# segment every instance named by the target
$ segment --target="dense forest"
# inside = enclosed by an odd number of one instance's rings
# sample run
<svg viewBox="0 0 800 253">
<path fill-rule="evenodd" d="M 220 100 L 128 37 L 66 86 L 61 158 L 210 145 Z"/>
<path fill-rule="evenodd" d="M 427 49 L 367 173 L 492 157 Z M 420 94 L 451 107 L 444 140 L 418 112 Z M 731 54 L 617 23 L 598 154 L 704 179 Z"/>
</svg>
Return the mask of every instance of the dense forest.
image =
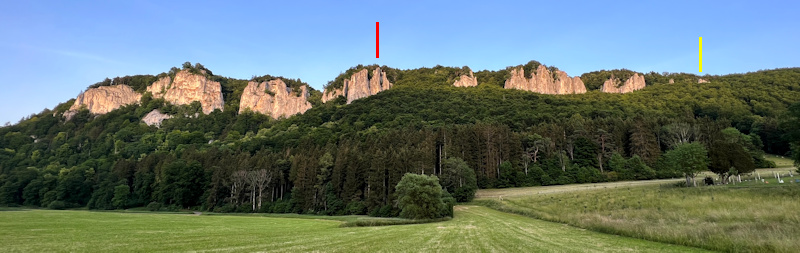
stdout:
<svg viewBox="0 0 800 253">
<path fill-rule="evenodd" d="M 69 101 L 25 118 L 16 124 L 0 128 L 0 205 L 104 209 L 147 207 L 154 210 L 187 208 L 223 212 L 282 212 L 398 216 L 396 185 L 406 173 L 438 175 L 447 191 L 462 201 L 470 199 L 460 195 L 470 184 L 452 183 L 464 179 L 481 188 L 545 185 L 681 177 L 681 173 L 661 155 L 682 143 L 700 143 L 708 150 L 712 168 L 727 173 L 743 173 L 755 167 L 771 167 L 762 154 L 799 155 L 789 147 L 799 148 L 800 98 L 800 69 L 780 69 L 733 75 L 701 77 L 712 82 L 697 84 L 698 75 L 646 72 L 647 88 L 627 94 L 608 94 L 597 91 L 604 78 L 632 75 L 628 70 L 601 71 L 584 74 L 589 93 L 574 95 L 547 95 L 501 88 L 511 69 L 474 72 L 480 85 L 468 88 L 452 87 L 453 80 L 469 72 L 469 68 L 438 67 L 402 70 L 381 66 L 395 87 L 346 106 L 344 97 L 322 104 L 320 91 L 311 91 L 313 108 L 302 114 L 278 121 L 252 111 L 237 115 L 240 96 L 248 81 L 263 81 L 274 77 L 264 76 L 241 80 L 218 76 L 198 64 L 182 67 L 196 70 L 221 83 L 226 109 L 196 116 L 200 103 L 176 106 L 145 93 L 140 104 L 127 106 L 103 115 L 93 115 L 84 109 L 67 122 L 61 115 L 73 104 Z M 167 73 L 109 79 L 94 85 L 128 84 L 140 92 L 160 76 L 175 74 L 176 68 Z M 159 127 L 143 124 L 141 118 L 155 108 L 174 116 Z M 358 65 L 335 78 L 326 88 L 341 87 L 343 80 L 359 69 L 378 67 Z M 728 150 L 750 161 L 731 165 L 729 155 L 714 150 Z M 304 84 L 298 79 L 285 79 L 292 89 Z M 531 62 L 522 66 L 532 70 L 541 63 Z M 455 158 L 464 165 L 449 166 Z"/>
</svg>

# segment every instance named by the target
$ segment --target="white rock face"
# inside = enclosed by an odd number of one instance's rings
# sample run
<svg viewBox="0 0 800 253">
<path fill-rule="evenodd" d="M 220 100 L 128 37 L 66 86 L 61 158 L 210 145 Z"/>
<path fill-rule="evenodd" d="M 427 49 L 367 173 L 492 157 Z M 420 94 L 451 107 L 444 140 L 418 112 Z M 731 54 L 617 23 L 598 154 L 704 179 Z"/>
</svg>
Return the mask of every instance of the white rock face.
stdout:
<svg viewBox="0 0 800 253">
<path fill-rule="evenodd" d="M 342 89 L 335 89 L 333 90 L 332 90 L 325 92 L 324 93 L 321 100 L 324 104 L 325 103 L 336 98 L 340 96 L 343 96 L 344 94 L 342 91 Z"/>
<path fill-rule="evenodd" d="M 310 95 L 306 85 L 301 86 L 299 94 L 295 92 L 280 79 L 275 79 L 268 82 L 255 83 L 257 82 L 249 82 L 244 91 L 240 100 L 239 114 L 249 109 L 253 111 L 268 115 L 274 118 L 288 117 L 297 114 L 302 114 L 313 106 L 307 101 Z M 268 89 L 271 94 L 267 93 Z"/>
<path fill-rule="evenodd" d="M 391 88 L 393 84 L 387 79 L 385 72 L 381 71 L 380 67 L 378 67 L 373 70 L 372 78 L 369 78 L 368 71 L 367 69 L 363 69 L 352 75 L 349 79 L 345 79 L 343 87 L 340 89 L 336 89 L 327 91 L 323 94 L 322 103 L 332 100 L 341 95 L 345 96 L 347 99 L 347 104 L 349 104 L 353 101 L 358 99 L 370 96 Z"/>
<path fill-rule="evenodd" d="M 158 127 L 160 127 L 162 121 L 168 119 L 172 118 L 172 116 L 170 115 L 165 114 L 161 113 L 158 109 L 155 109 L 147 114 L 146 116 L 142 118 L 142 121 L 149 126 L 153 126 L 154 125 Z"/>
<path fill-rule="evenodd" d="M 516 68 L 511 70 L 511 77 L 507 79 L 504 85 L 504 88 L 509 89 L 519 89 L 544 94 L 579 94 L 586 93 L 586 88 L 580 77 L 574 77 L 570 78 L 565 72 L 559 70 L 555 70 L 556 78 L 554 78 L 551 72 L 543 65 L 539 65 L 535 72 L 531 74 L 531 78 L 527 78 L 522 67 Z"/>
<path fill-rule="evenodd" d="M 191 73 L 187 70 L 182 70 L 175 75 L 175 80 L 171 82 L 169 77 L 162 78 L 147 87 L 147 91 L 151 92 L 155 98 L 164 98 L 166 101 L 176 105 L 186 105 L 198 100 L 201 104 L 203 113 L 208 114 L 212 112 L 216 109 L 223 110 L 224 104 L 220 83 L 208 80 L 205 76 Z"/>
<path fill-rule="evenodd" d="M 122 106 L 139 103 L 142 94 L 137 93 L 130 87 L 126 85 L 114 85 L 112 86 L 104 86 L 89 89 L 78 96 L 73 104 L 68 111 L 63 114 L 69 120 L 84 106 L 93 114 L 105 114 Z"/>
<path fill-rule="evenodd" d="M 620 80 L 613 76 L 604 82 L 601 91 L 607 93 L 628 93 L 637 90 L 643 89 L 646 85 L 645 79 L 643 75 L 639 75 L 638 73 L 634 73 L 634 75 L 627 79 L 622 85 L 618 85 Z"/>
<path fill-rule="evenodd" d="M 454 86 L 459 87 L 473 87 L 477 86 L 477 78 L 475 78 L 472 71 L 470 71 L 469 75 L 461 75 L 459 79 L 454 82 Z"/>
</svg>

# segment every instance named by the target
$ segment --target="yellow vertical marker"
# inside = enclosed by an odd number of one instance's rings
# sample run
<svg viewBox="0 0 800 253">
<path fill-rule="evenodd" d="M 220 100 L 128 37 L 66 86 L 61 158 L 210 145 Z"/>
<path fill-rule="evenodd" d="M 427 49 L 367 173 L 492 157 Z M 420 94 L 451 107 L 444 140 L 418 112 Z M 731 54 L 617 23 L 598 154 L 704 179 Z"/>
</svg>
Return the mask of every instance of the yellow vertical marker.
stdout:
<svg viewBox="0 0 800 253">
<path fill-rule="evenodd" d="M 702 72 L 702 37 L 699 37 L 699 72 Z"/>
</svg>

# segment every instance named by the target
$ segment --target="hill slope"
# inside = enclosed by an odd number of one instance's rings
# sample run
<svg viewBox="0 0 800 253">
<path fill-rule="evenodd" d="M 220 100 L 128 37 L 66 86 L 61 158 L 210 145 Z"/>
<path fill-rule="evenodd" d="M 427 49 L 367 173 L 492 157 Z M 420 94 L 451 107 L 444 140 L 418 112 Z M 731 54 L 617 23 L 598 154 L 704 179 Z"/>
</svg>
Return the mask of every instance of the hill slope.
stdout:
<svg viewBox="0 0 800 253">
<path fill-rule="evenodd" d="M 472 70 L 465 68 L 438 67 L 404 70 L 380 67 L 393 88 L 348 103 L 343 96 L 321 103 L 323 92 L 311 91 L 308 101 L 314 106 L 303 114 L 281 120 L 245 110 L 239 115 L 239 99 L 248 81 L 218 77 L 200 66 L 192 67 L 220 86 L 225 108 L 204 114 L 200 104 L 176 105 L 145 93 L 138 103 L 124 105 L 105 114 L 94 115 L 87 110 L 77 110 L 70 121 L 60 116 L 73 105 L 70 101 L 0 130 L 0 204 L 46 206 L 54 204 L 105 209 L 156 204 L 224 211 L 304 212 L 327 214 L 349 214 L 396 215 L 394 187 L 405 172 L 443 175 L 442 161 L 447 158 L 461 158 L 475 171 L 479 188 L 560 184 L 671 177 L 677 174 L 659 158 L 678 141 L 675 133 L 690 133 L 679 137 L 712 145 L 724 128 L 735 127 L 736 135 L 758 165 L 763 150 L 778 154 L 788 153 L 787 127 L 782 125 L 789 105 L 800 100 L 800 69 L 783 69 L 705 78 L 710 83 L 698 83 L 695 75 L 643 73 L 648 87 L 626 94 L 601 93 L 596 83 L 608 76 L 625 77 L 625 72 L 597 72 L 583 78 L 589 87 L 586 94 L 550 95 L 502 88 L 512 69 L 474 72 L 478 87 L 453 87 L 455 81 Z M 261 189 L 232 187 L 236 182 L 250 186 L 256 183 L 235 176 L 239 171 L 264 171 L 270 176 Z M 171 116 L 158 127 L 145 125 L 141 119 L 156 109 Z M 340 88 L 349 73 L 378 66 L 358 66 L 338 76 L 327 87 Z M 128 83 L 137 93 L 157 77 L 144 76 Z M 283 79 L 289 89 L 300 87 L 300 82 Z M 250 81 L 260 83 L 275 77 L 265 76 Z M 533 68 L 533 62 L 521 67 Z"/>
</svg>

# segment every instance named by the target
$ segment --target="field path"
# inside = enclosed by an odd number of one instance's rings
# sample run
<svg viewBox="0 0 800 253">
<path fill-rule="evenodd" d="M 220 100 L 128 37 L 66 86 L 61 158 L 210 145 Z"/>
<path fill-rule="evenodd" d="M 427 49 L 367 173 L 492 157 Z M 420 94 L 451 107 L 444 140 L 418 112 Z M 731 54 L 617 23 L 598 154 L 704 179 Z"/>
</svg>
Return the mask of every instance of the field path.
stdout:
<svg viewBox="0 0 800 253">
<path fill-rule="evenodd" d="M 456 218 L 449 221 L 436 223 L 378 227 L 360 227 L 340 228 L 338 221 L 306 219 L 244 216 L 194 216 L 167 214 L 36 210 L 28 211 L 0 211 L 0 252 L 162 252 L 166 251 L 225 252 L 470 252 L 697 252 L 702 250 L 589 231 L 564 225 L 497 211 L 481 206 L 456 206 Z"/>
<path fill-rule="evenodd" d="M 660 180 L 632 181 L 609 182 L 603 183 L 575 184 L 563 185 L 542 186 L 495 189 L 479 189 L 476 193 L 476 199 L 494 199 L 506 197 L 515 197 L 531 195 L 556 193 L 577 191 L 586 190 L 591 190 L 607 188 L 614 188 L 634 186 L 650 185 L 671 184 L 680 182 L 684 182 L 684 179 L 662 179 Z"/>
</svg>

